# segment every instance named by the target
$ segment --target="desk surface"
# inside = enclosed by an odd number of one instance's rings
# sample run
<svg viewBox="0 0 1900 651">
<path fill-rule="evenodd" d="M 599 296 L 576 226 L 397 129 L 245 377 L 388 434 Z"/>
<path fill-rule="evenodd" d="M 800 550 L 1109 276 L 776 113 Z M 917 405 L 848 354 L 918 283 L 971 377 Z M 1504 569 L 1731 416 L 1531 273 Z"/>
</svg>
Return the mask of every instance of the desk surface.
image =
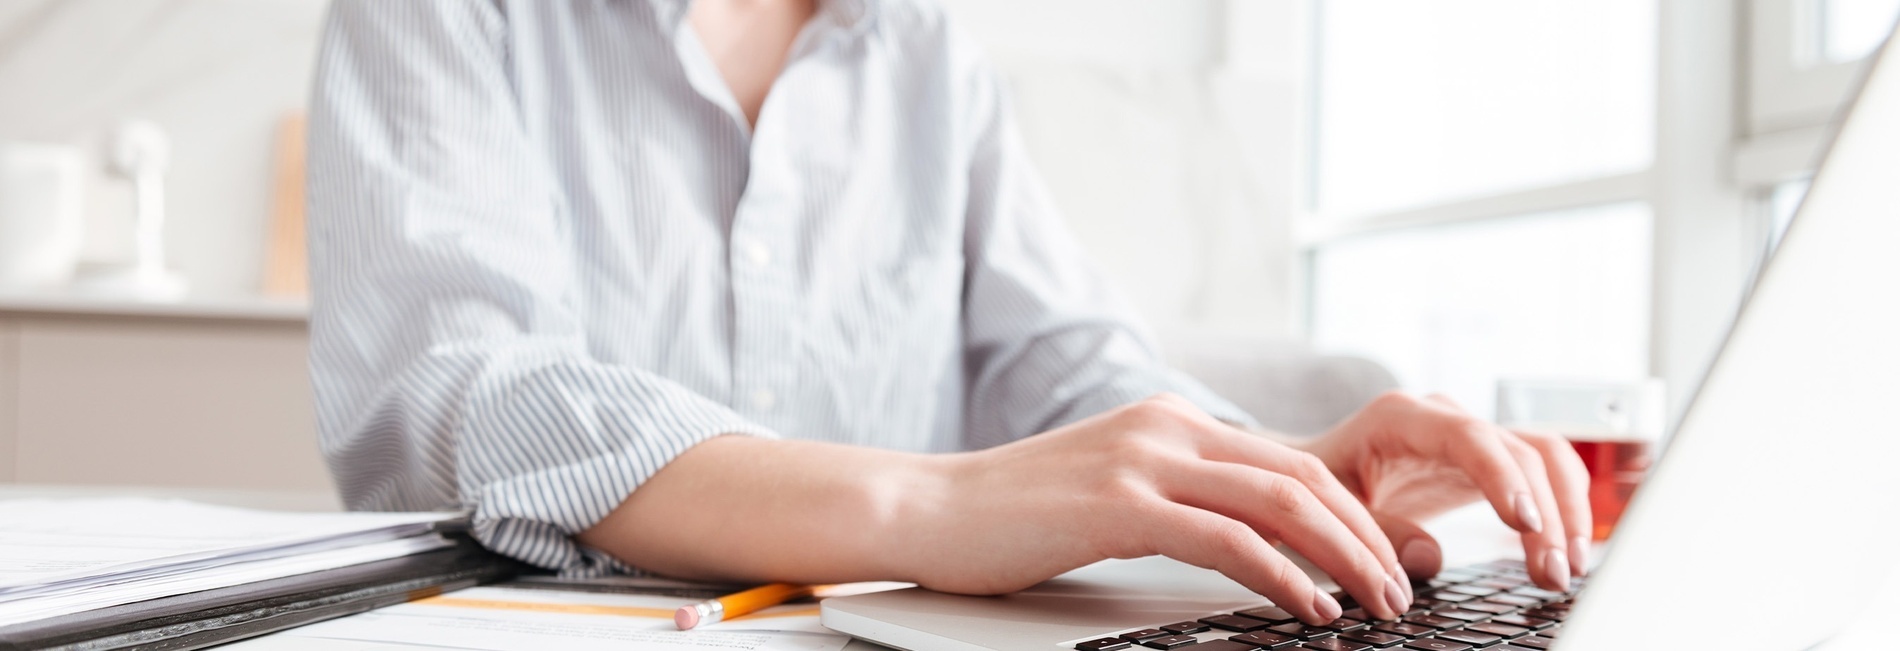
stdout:
<svg viewBox="0 0 1900 651">
<path fill-rule="evenodd" d="M 290 491 L 243 491 L 0 484 L 0 498 L 126 495 L 173 497 L 241 507 L 320 511 L 340 509 L 334 494 Z M 1442 517 L 1427 528 L 1446 546 L 1446 566 L 1455 566 L 1516 555 L 1517 538 L 1479 504 Z M 1876 602 L 1868 604 L 1842 604 L 1843 613 L 1855 622 L 1842 635 L 1816 649 L 1827 650 L 1883 648 L 1892 644 L 1892 624 L 1900 619 L 1900 571 L 1885 580 L 1888 589 L 1880 591 Z M 218 647 L 235 651 L 416 651 L 418 647 L 337 640 L 327 640 L 270 635 Z M 885 647 L 853 640 L 846 651 L 877 651 Z"/>
</svg>

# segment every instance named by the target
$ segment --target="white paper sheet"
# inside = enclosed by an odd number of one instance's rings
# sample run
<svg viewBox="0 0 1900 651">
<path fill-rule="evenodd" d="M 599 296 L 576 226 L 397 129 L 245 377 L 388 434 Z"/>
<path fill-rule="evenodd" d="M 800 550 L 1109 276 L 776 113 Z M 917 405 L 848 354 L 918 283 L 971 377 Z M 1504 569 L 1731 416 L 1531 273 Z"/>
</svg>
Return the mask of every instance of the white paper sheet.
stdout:
<svg viewBox="0 0 1900 651">
<path fill-rule="evenodd" d="M 636 649 L 659 651 L 838 651 L 850 640 L 821 626 L 816 603 L 789 604 L 690 631 L 677 631 L 671 613 L 695 600 L 668 597 L 492 587 L 478 587 L 285 631 L 287 636 L 499 651 L 541 651 L 546 649 L 617 651 Z"/>
<path fill-rule="evenodd" d="M 453 513 L 286 513 L 206 505 L 184 501 L 137 498 L 99 499 L 34 499 L 0 500 L 0 601 L 22 598 L 69 584 L 95 582 L 107 577 L 122 579 L 263 558 L 281 557 L 407 537 L 426 532 L 432 523 L 454 517 Z"/>
<path fill-rule="evenodd" d="M 146 600 L 315 572 L 410 555 L 450 546 L 449 541 L 436 534 L 420 536 L 282 558 L 230 564 L 189 572 L 170 574 L 137 580 L 98 584 L 56 593 L 38 595 L 33 598 L 0 603 L 0 627 L 31 621 Z"/>
</svg>

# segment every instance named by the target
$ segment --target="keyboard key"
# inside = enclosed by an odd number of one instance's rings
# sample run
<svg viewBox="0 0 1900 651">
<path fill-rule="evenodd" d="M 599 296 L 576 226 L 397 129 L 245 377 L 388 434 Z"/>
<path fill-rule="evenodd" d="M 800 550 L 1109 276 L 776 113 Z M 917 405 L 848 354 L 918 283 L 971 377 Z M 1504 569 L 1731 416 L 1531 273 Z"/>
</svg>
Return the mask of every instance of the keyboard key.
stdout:
<svg viewBox="0 0 1900 651">
<path fill-rule="evenodd" d="M 1200 622 L 1219 629 L 1237 632 L 1248 632 L 1265 629 L 1273 625 L 1268 622 L 1253 618 L 1230 615 L 1220 615 L 1199 619 Z"/>
<path fill-rule="evenodd" d="M 1390 633 L 1373 630 L 1363 630 L 1346 633 L 1342 633 L 1339 638 L 1381 648 L 1394 646 L 1406 641 L 1406 637 Z"/>
<path fill-rule="evenodd" d="M 1119 638 L 1103 638 L 1079 643 L 1074 647 L 1079 651 L 1112 651 L 1129 648 L 1132 644 L 1126 640 Z"/>
<path fill-rule="evenodd" d="M 1168 633 L 1158 629 L 1148 628 L 1121 634 L 1120 637 L 1127 640 L 1135 642 L 1140 642 L 1148 639 L 1168 636 Z"/>
<path fill-rule="evenodd" d="M 1472 585 L 1494 588 L 1502 591 L 1506 591 L 1527 585 L 1524 580 L 1515 578 L 1499 577 L 1494 577 L 1473 582 Z"/>
<path fill-rule="evenodd" d="M 1201 632 L 1210 630 L 1210 626 L 1197 622 L 1180 622 L 1159 627 L 1165 631 L 1179 635 L 1183 635 Z"/>
<path fill-rule="evenodd" d="M 1436 611 L 1430 616 L 1434 616 L 1456 620 L 1466 623 L 1481 621 L 1488 619 L 1493 615 L 1490 613 L 1478 612 L 1474 611 L 1454 608 Z"/>
<path fill-rule="evenodd" d="M 1273 606 L 1269 606 L 1239 611 L 1233 614 L 1266 621 L 1272 624 L 1281 624 L 1297 620 L 1298 618 L 1287 611 Z"/>
<path fill-rule="evenodd" d="M 1468 584 L 1449 587 L 1444 589 L 1444 591 L 1469 595 L 1477 597 L 1483 597 L 1493 595 L 1503 591 L 1499 589 L 1487 587 L 1479 585 Z"/>
<path fill-rule="evenodd" d="M 1531 586 L 1527 586 L 1511 590 L 1510 593 L 1531 597 L 1547 601 L 1552 601 L 1562 599 L 1566 594 Z"/>
<path fill-rule="evenodd" d="M 1467 629 L 1441 632 L 1436 637 L 1440 639 L 1466 643 L 1475 646 L 1486 646 L 1502 640 L 1501 636 L 1472 631 Z"/>
<path fill-rule="evenodd" d="M 1298 622 L 1294 622 L 1271 627 L 1267 630 L 1305 640 L 1312 640 L 1335 636 L 1336 632 L 1325 628 L 1305 625 Z"/>
<path fill-rule="evenodd" d="M 1402 620 L 1408 623 L 1439 629 L 1447 629 L 1461 627 L 1465 622 L 1458 620 L 1428 614 L 1410 616 Z"/>
<path fill-rule="evenodd" d="M 1557 623 L 1551 620 L 1526 616 L 1519 614 L 1496 616 L 1490 621 L 1535 630 L 1547 628 Z"/>
<path fill-rule="evenodd" d="M 1518 607 L 1510 605 L 1485 601 L 1487 602 L 1469 602 L 1461 604 L 1457 607 L 1467 610 L 1487 613 L 1493 615 L 1505 614 L 1517 611 Z"/>
<path fill-rule="evenodd" d="M 1336 638 L 1311 641 L 1300 647 L 1304 649 L 1311 649 L 1319 651 L 1364 651 L 1374 648 L 1369 645 L 1341 640 Z"/>
<path fill-rule="evenodd" d="M 1192 651 L 1255 651 L 1259 648 L 1249 644 L 1227 640 L 1213 640 L 1186 647 Z"/>
<path fill-rule="evenodd" d="M 1327 624 L 1323 627 L 1338 632 L 1346 632 L 1368 628 L 1370 626 L 1366 622 L 1359 620 L 1342 617 Z"/>
<path fill-rule="evenodd" d="M 1441 571 L 1433 578 L 1454 583 L 1463 583 L 1482 579 L 1487 576 L 1485 573 L 1473 571 L 1468 569 L 1450 569 Z"/>
<path fill-rule="evenodd" d="M 1549 649 L 1551 645 L 1555 643 L 1555 639 L 1542 636 L 1534 636 L 1519 639 L 1512 642 L 1513 645 L 1541 650 Z"/>
<path fill-rule="evenodd" d="M 1450 603 L 1460 603 L 1480 598 L 1474 595 L 1452 592 L 1449 588 L 1432 592 L 1425 596 L 1428 598 Z"/>
<path fill-rule="evenodd" d="M 1530 617 L 1534 617 L 1556 621 L 1561 621 L 1567 618 L 1568 612 L 1564 610 L 1545 608 L 1540 608 L 1536 609 L 1528 609 L 1521 612 L 1521 614 Z"/>
<path fill-rule="evenodd" d="M 1196 637 L 1185 635 L 1170 635 L 1164 637 L 1148 639 L 1141 642 L 1141 646 L 1157 649 L 1173 649 L 1197 643 Z"/>
<path fill-rule="evenodd" d="M 1540 606 L 1544 601 L 1537 599 L 1521 595 L 1511 594 L 1501 594 L 1484 598 L 1483 602 L 1495 603 L 1520 607 L 1533 607 Z"/>
<path fill-rule="evenodd" d="M 1426 638 L 1406 643 L 1403 648 L 1418 651 L 1461 651 L 1472 648 L 1470 645 L 1456 641 L 1433 638 Z"/>
<path fill-rule="evenodd" d="M 1258 631 L 1229 637 L 1233 641 L 1254 645 L 1267 649 L 1278 649 L 1295 646 L 1301 642 L 1298 638 L 1270 631 Z"/>
<path fill-rule="evenodd" d="M 1435 633 L 1437 629 L 1431 627 L 1401 622 L 1386 622 L 1374 626 L 1373 630 L 1384 632 L 1409 638 L 1418 637 Z"/>
<path fill-rule="evenodd" d="M 1529 633 L 1529 629 L 1522 627 L 1499 623 L 1495 621 L 1486 622 L 1469 625 L 1465 629 L 1496 635 L 1505 638 L 1514 638 Z"/>
<path fill-rule="evenodd" d="M 1341 616 L 1342 618 L 1359 620 L 1364 621 L 1369 621 L 1373 619 L 1371 615 L 1363 607 L 1346 610 Z"/>
</svg>

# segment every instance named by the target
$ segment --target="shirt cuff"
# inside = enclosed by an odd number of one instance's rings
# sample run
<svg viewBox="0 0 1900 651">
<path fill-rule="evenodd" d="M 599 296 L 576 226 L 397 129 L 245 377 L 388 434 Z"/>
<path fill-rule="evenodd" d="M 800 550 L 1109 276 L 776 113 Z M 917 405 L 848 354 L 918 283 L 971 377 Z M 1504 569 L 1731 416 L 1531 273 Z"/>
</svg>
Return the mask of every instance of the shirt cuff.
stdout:
<svg viewBox="0 0 1900 651">
<path fill-rule="evenodd" d="M 572 537 L 598 523 L 664 465 L 697 444 L 721 435 L 743 435 L 777 439 L 777 433 L 744 419 L 723 406 L 695 395 L 659 404 L 642 405 L 639 420 L 620 430 L 574 432 L 557 426 L 538 429 L 533 436 L 517 436 L 509 453 L 542 457 L 537 467 L 491 480 L 467 494 L 474 498 L 471 532 L 475 539 L 493 551 L 566 576 L 597 576 L 632 569 L 597 550 L 585 548 Z M 563 450 L 588 450 L 587 454 L 563 460 Z M 602 438 L 620 439 L 608 446 Z"/>
</svg>

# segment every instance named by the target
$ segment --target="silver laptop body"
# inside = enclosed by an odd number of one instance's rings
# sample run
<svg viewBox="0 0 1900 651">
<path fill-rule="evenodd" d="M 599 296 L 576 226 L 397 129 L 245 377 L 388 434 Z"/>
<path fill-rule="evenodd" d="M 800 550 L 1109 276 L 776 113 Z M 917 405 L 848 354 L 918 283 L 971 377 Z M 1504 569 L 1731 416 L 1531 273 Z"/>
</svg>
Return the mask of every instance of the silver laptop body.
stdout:
<svg viewBox="0 0 1900 651">
<path fill-rule="evenodd" d="M 1602 562 L 1579 597 L 1555 649 L 1806 649 L 1832 636 L 1883 583 L 1900 553 L 1900 61 L 1888 46 L 1874 63 L 1789 231 L 1765 269 L 1664 456 L 1628 510 Z M 1265 600 L 1216 574 L 1163 559 L 1103 563 L 1078 570 L 1021 593 L 999 597 L 965 597 L 914 589 L 825 600 L 821 610 L 824 625 L 859 638 L 905 649 L 1010 649 L 1056 651 L 1089 639 L 1261 605 Z"/>
</svg>

